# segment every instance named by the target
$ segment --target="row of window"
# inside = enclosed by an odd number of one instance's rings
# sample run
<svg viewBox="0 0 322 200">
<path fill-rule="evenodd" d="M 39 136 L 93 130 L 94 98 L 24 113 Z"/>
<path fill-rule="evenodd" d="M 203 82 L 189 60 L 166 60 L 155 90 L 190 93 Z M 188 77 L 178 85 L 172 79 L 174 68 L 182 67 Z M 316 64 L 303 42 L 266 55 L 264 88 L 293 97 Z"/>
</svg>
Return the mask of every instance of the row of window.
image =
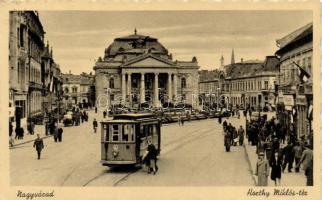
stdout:
<svg viewBox="0 0 322 200">
<path fill-rule="evenodd" d="M 263 90 L 267 90 L 272 88 L 269 88 L 269 82 L 267 81 L 263 81 L 264 85 L 262 85 L 262 81 L 258 81 L 252 80 L 254 81 L 246 81 L 240 82 L 242 81 L 236 82 L 232 82 L 231 85 L 231 91 L 248 91 Z"/>
<path fill-rule="evenodd" d="M 222 84 L 220 89 L 218 90 L 225 91 L 248 91 L 263 90 L 267 90 L 272 89 L 269 85 L 269 81 L 258 81 L 252 80 L 254 81 L 241 81 L 223 84 Z M 214 82 L 215 83 L 201 83 L 200 86 L 200 91 L 209 92 L 211 92 L 210 91 L 214 93 L 218 92 L 216 91 L 218 87 L 218 83 Z"/>
</svg>

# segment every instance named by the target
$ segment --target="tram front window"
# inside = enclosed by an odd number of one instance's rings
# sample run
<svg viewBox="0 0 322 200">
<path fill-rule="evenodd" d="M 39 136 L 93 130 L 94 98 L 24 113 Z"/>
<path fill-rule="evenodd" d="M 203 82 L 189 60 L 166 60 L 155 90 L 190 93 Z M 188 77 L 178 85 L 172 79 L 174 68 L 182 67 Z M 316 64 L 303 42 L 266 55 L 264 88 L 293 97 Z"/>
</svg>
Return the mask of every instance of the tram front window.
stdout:
<svg viewBox="0 0 322 200">
<path fill-rule="evenodd" d="M 127 141 L 129 142 L 134 141 L 134 132 L 133 134 L 134 126 L 131 124 L 126 124 L 128 125 L 124 125 L 122 135 L 122 141 Z"/>
<path fill-rule="evenodd" d="M 118 125 L 113 125 L 112 137 L 113 141 L 118 141 L 119 139 L 119 132 Z"/>
</svg>

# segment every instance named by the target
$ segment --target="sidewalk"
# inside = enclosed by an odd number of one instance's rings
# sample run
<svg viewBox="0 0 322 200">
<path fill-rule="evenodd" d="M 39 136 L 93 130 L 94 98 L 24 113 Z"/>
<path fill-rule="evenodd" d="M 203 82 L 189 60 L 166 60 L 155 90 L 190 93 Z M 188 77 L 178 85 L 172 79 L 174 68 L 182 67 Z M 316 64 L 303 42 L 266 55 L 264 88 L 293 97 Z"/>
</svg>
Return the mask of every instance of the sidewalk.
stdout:
<svg viewBox="0 0 322 200">
<path fill-rule="evenodd" d="M 293 168 L 291 173 L 290 174 L 287 170 L 287 168 L 283 174 L 282 172 L 281 182 L 281 186 L 306 186 L 306 177 L 303 170 L 302 171 L 301 169 L 299 173 L 295 173 L 295 169 Z M 246 137 L 244 145 L 247 156 L 248 159 L 251 167 L 251 172 L 255 181 L 255 182 L 257 186 L 257 176 L 254 175 L 256 171 L 256 165 L 258 158 L 258 157 L 256 153 L 256 146 L 252 146 L 248 144 Z M 270 175 L 269 174 L 268 181 L 268 186 L 275 186 L 274 182 L 270 179 Z M 294 163 L 293 166 L 295 165 Z"/>
<path fill-rule="evenodd" d="M 304 175 L 304 171 L 302 170 L 301 169 L 299 173 L 295 173 L 295 170 L 293 166 L 293 173 L 288 173 L 287 168 L 283 174 L 282 172 L 281 182 L 281 186 L 306 186 L 306 176 Z M 244 139 L 244 145 L 247 158 L 251 168 L 251 172 L 254 180 L 257 186 L 257 176 L 254 175 L 256 171 L 256 165 L 258 158 L 257 154 L 256 153 L 256 146 L 252 146 L 248 144 L 248 141 L 246 137 Z M 244 117 L 241 112 L 240 119 L 238 119 L 235 117 L 230 117 L 227 121 L 237 128 L 241 125 L 243 126 L 244 130 L 246 130 L 245 126 L 246 124 L 245 117 Z M 268 181 L 268 186 L 275 186 L 274 182 L 270 179 L 270 175 L 269 174 Z M 273 115 L 274 117 L 274 113 L 269 112 L 267 113 L 269 120 Z M 294 166 L 295 164 L 292 165 Z"/>
<path fill-rule="evenodd" d="M 15 148 L 15 146 L 17 146 L 28 143 L 32 142 L 37 138 L 37 134 L 39 134 L 42 139 L 45 139 L 49 137 L 52 137 L 52 135 L 46 135 L 45 132 L 45 125 L 35 125 L 34 134 L 35 135 L 30 135 L 25 126 L 24 128 L 25 134 L 24 132 L 24 137 L 22 140 L 14 139 L 14 143 L 13 147 L 10 147 L 10 149 Z M 91 121 L 93 117 L 94 118 L 100 119 L 102 114 L 103 113 L 97 112 L 99 113 L 95 113 L 93 109 L 84 109 L 89 115 L 90 119 L 88 120 Z M 60 127 L 64 127 L 63 120 L 61 120 L 61 121 L 59 124 Z M 13 138 L 15 137 L 15 133 L 14 131 L 12 136 Z"/>
<path fill-rule="evenodd" d="M 34 134 L 35 135 L 30 135 L 26 129 L 24 129 L 25 133 L 24 132 L 24 136 L 22 140 L 14 139 L 14 142 L 13 147 L 9 147 L 12 148 L 16 148 L 14 147 L 20 145 L 25 144 L 31 142 L 32 142 L 37 138 L 37 134 L 39 134 L 41 138 L 45 139 L 46 138 L 53 136 L 51 135 L 45 135 L 45 126 L 43 125 L 35 125 Z M 13 138 L 15 137 L 15 133 L 13 133 Z"/>
</svg>

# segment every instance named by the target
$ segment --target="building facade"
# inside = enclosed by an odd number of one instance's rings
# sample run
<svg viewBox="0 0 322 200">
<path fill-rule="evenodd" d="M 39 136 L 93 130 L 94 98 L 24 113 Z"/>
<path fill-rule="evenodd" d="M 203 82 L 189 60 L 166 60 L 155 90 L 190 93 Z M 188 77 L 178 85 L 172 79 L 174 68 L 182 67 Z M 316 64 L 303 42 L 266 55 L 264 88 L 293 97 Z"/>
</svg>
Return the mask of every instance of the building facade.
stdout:
<svg viewBox="0 0 322 200">
<path fill-rule="evenodd" d="M 62 86 L 63 94 L 63 101 L 66 107 L 69 108 L 74 105 L 83 106 L 87 107 L 88 106 L 93 106 L 95 102 L 93 102 L 92 96 L 93 96 L 92 92 L 93 92 L 92 88 L 94 84 L 94 77 L 90 74 L 83 73 L 80 75 L 75 75 L 70 72 L 69 74 L 62 74 L 62 78 L 63 82 Z"/>
<path fill-rule="evenodd" d="M 311 108 L 313 107 L 312 72 L 313 41 L 313 24 L 311 23 L 300 28 L 278 40 L 277 41 L 277 45 L 280 49 L 275 53 L 280 59 L 280 72 L 278 78 L 279 85 L 278 88 L 278 103 L 283 104 L 290 117 L 292 118 L 287 120 L 295 126 L 297 136 L 306 136 L 311 132 L 312 128 L 311 124 L 313 119 L 313 112 Z M 305 78 L 300 76 L 303 70 L 309 75 Z"/>
<path fill-rule="evenodd" d="M 61 104 L 62 98 L 62 82 L 60 66 L 56 63 L 55 62 L 53 58 L 53 51 L 49 46 L 48 41 L 47 44 L 44 50 L 42 57 L 41 73 L 42 77 L 43 96 L 42 109 L 44 118 L 48 116 L 46 115 L 51 115 L 55 113 L 57 114 L 60 107 L 57 105 Z"/>
<path fill-rule="evenodd" d="M 44 104 L 47 100 L 46 96 L 49 91 L 48 83 L 52 81 L 52 76 L 55 76 L 57 80 L 54 85 L 59 87 L 60 75 L 59 68 L 54 62 L 52 55 L 52 51 L 49 53 L 49 46 L 44 44 L 44 38 L 45 32 L 38 15 L 37 11 L 11 11 L 9 15 L 10 28 L 9 39 L 9 108 L 10 112 L 9 116 L 10 120 L 16 122 L 15 126 L 24 126 L 27 124 L 27 120 L 32 120 L 37 123 L 42 123 L 44 115 Z"/>
<path fill-rule="evenodd" d="M 275 88 L 277 83 L 276 78 L 278 71 L 279 59 L 275 56 L 267 56 L 264 62 L 262 61 L 244 61 L 226 66 L 226 73 L 225 81 L 226 79 L 225 95 L 227 95 L 229 102 L 233 107 L 240 106 L 244 108 L 251 107 L 255 109 L 261 109 L 265 107 L 275 107 L 276 92 Z"/>
<path fill-rule="evenodd" d="M 276 76 L 278 73 L 278 67 L 279 61 L 277 57 L 273 56 L 267 56 L 265 61 L 243 61 L 236 63 L 234 63 L 224 66 L 224 71 L 219 71 L 219 70 L 200 72 L 199 79 L 199 88 L 201 96 L 206 103 L 212 101 L 212 107 L 216 107 L 217 103 L 221 106 L 228 106 L 235 108 L 247 108 L 252 107 L 255 109 L 261 109 L 265 107 L 275 107 L 276 87 Z M 201 74 L 208 74 L 206 76 Z"/>
<path fill-rule="evenodd" d="M 37 12 L 31 11 L 12 11 L 9 15 L 10 24 L 9 45 L 9 76 L 10 78 L 9 83 L 10 87 L 9 91 L 10 97 L 9 95 L 11 106 L 15 107 L 15 114 L 14 118 L 17 118 L 18 125 L 22 124 L 26 124 L 27 118 L 33 119 L 41 117 L 42 111 L 41 104 L 42 106 L 42 94 L 41 65 L 41 58 L 44 47 L 44 30 L 38 16 Z"/>
<path fill-rule="evenodd" d="M 139 35 L 135 30 L 134 34 L 124 37 L 116 38 L 112 44 L 106 49 L 103 58 L 99 58 L 94 67 L 95 73 L 96 98 L 101 107 L 103 103 L 108 106 L 112 104 L 122 104 L 131 107 L 135 107 L 143 103 L 147 103 L 152 106 L 158 107 L 167 102 L 176 103 L 183 102 L 194 106 L 198 106 L 198 63 L 195 57 L 190 61 L 178 61 L 173 60 L 172 56 L 164 46 L 158 42 L 158 39 L 149 36 Z"/>
</svg>

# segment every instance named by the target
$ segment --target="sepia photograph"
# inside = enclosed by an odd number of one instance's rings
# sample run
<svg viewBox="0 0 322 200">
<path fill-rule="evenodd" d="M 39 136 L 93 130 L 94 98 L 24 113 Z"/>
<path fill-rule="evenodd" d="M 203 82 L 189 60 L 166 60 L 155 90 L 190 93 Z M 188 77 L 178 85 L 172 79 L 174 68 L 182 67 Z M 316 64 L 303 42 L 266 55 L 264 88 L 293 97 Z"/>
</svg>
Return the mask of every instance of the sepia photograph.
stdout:
<svg viewBox="0 0 322 200">
<path fill-rule="evenodd" d="M 234 186 L 313 186 L 313 70 L 312 58 L 313 54 L 313 14 L 311 10 L 281 11 L 270 10 L 168 11 L 77 11 L 13 10 L 9 13 L 9 133 L 10 186 Z"/>
</svg>

